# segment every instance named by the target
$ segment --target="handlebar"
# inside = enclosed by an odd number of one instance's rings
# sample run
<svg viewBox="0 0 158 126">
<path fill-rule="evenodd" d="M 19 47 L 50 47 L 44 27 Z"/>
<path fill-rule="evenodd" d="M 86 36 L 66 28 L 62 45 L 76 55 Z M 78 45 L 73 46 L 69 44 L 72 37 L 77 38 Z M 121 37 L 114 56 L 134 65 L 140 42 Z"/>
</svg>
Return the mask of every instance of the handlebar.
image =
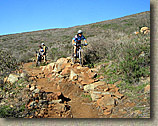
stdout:
<svg viewBox="0 0 158 126">
<path fill-rule="evenodd" d="M 80 46 L 88 46 L 85 44 L 80 44 L 76 43 L 75 46 L 79 47 Z"/>
</svg>

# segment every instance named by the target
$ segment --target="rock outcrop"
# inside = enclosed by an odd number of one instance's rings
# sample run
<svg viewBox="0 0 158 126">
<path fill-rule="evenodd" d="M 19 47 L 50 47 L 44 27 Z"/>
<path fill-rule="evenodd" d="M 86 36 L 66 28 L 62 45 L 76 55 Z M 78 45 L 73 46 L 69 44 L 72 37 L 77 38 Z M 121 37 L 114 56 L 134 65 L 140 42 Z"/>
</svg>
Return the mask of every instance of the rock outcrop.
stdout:
<svg viewBox="0 0 158 126">
<path fill-rule="evenodd" d="M 73 64 L 69 58 L 60 58 L 62 59 L 58 59 L 57 62 L 49 64 L 49 65 L 41 67 L 42 71 L 45 75 L 45 76 L 49 78 L 49 80 L 54 82 L 58 85 L 61 86 L 60 82 L 61 83 L 65 83 L 66 82 L 78 85 L 83 91 L 85 93 L 89 93 L 92 99 L 92 102 L 96 103 L 96 107 L 98 107 L 102 110 L 105 115 L 111 114 L 112 113 L 112 109 L 117 105 L 118 101 L 118 100 L 123 98 L 123 95 L 119 93 L 119 89 L 113 84 L 106 84 L 105 82 L 98 79 L 96 79 L 97 75 L 98 74 L 94 70 L 87 67 L 82 67 L 78 64 Z"/>
<path fill-rule="evenodd" d="M 71 109 L 70 101 L 72 100 L 74 102 L 72 98 L 75 98 L 75 94 L 79 99 L 83 96 L 89 96 L 91 100 L 89 102 L 92 104 L 105 116 L 112 114 L 114 107 L 118 106 L 118 101 L 125 97 L 119 93 L 119 89 L 115 86 L 118 84 L 108 84 L 101 80 L 105 77 L 97 77 L 97 72 L 99 68 L 95 68 L 91 69 L 87 67 L 82 67 L 78 64 L 73 64 L 70 58 L 62 58 L 57 60 L 57 62 L 51 63 L 45 66 L 41 66 L 38 70 L 33 71 L 30 68 L 28 74 L 22 71 L 17 74 L 11 74 L 3 80 L 12 84 L 19 80 L 27 76 L 27 84 L 25 88 L 24 92 L 28 92 L 25 101 L 27 101 L 25 107 L 28 111 L 24 114 L 26 118 L 72 118 L 73 116 Z M 66 96 L 64 92 L 68 92 Z M 82 104 L 82 101 L 78 102 Z M 108 64 L 104 65 L 107 66 Z"/>
</svg>

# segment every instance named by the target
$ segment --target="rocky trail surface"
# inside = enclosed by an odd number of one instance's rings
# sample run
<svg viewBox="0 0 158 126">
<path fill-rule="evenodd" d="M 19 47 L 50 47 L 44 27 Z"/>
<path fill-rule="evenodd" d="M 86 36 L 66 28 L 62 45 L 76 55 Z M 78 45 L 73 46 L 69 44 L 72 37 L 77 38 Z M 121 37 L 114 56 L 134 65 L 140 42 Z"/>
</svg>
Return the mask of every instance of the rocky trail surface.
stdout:
<svg viewBox="0 0 158 126">
<path fill-rule="evenodd" d="M 95 68 L 91 69 L 87 67 L 82 67 L 78 64 L 73 64 L 70 58 L 61 58 L 56 61 L 58 62 L 50 63 L 47 66 L 35 67 L 35 62 L 25 63 L 21 69 L 18 74 L 21 76 L 27 76 L 27 81 L 26 85 L 21 94 L 21 101 L 26 102 L 25 107 L 26 109 L 24 117 L 29 118 L 121 118 L 136 117 L 141 114 L 141 111 L 135 111 L 131 112 L 130 110 L 135 106 L 134 102 L 129 100 L 129 99 L 119 92 L 119 88 L 117 87 L 117 83 L 113 84 L 108 84 L 104 81 L 102 81 L 103 77 L 101 75 L 98 79 L 97 72 L 99 68 Z M 18 77 L 13 74 L 12 75 L 12 82 L 9 77 L 5 80 L 11 83 L 18 80 L 19 76 Z"/>
</svg>

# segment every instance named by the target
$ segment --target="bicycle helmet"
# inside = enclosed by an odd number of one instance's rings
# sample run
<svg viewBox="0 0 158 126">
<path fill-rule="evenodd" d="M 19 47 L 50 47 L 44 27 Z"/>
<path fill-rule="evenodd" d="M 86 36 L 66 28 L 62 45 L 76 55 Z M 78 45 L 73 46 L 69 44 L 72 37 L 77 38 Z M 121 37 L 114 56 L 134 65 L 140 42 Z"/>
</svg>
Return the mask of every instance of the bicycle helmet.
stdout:
<svg viewBox="0 0 158 126">
<path fill-rule="evenodd" d="M 45 45 L 46 44 L 42 43 L 41 46 Z"/>
<path fill-rule="evenodd" d="M 82 34 L 83 33 L 81 29 L 80 31 L 79 29 L 78 34 Z"/>
</svg>

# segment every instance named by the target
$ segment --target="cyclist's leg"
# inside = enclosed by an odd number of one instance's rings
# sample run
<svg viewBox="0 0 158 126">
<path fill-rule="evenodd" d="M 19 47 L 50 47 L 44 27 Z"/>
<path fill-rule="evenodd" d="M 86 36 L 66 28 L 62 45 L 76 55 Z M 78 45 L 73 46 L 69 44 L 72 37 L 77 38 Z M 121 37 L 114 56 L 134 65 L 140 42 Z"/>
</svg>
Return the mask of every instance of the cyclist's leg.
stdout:
<svg viewBox="0 0 158 126">
<path fill-rule="evenodd" d="M 74 46 L 74 56 L 76 56 L 76 46 Z"/>
<path fill-rule="evenodd" d="M 46 62 L 46 55 L 43 55 L 44 63 Z"/>
<path fill-rule="evenodd" d="M 45 53 L 45 60 L 47 63 L 47 57 Z"/>
<path fill-rule="evenodd" d="M 36 64 L 38 61 L 38 54 L 36 54 Z"/>
</svg>

